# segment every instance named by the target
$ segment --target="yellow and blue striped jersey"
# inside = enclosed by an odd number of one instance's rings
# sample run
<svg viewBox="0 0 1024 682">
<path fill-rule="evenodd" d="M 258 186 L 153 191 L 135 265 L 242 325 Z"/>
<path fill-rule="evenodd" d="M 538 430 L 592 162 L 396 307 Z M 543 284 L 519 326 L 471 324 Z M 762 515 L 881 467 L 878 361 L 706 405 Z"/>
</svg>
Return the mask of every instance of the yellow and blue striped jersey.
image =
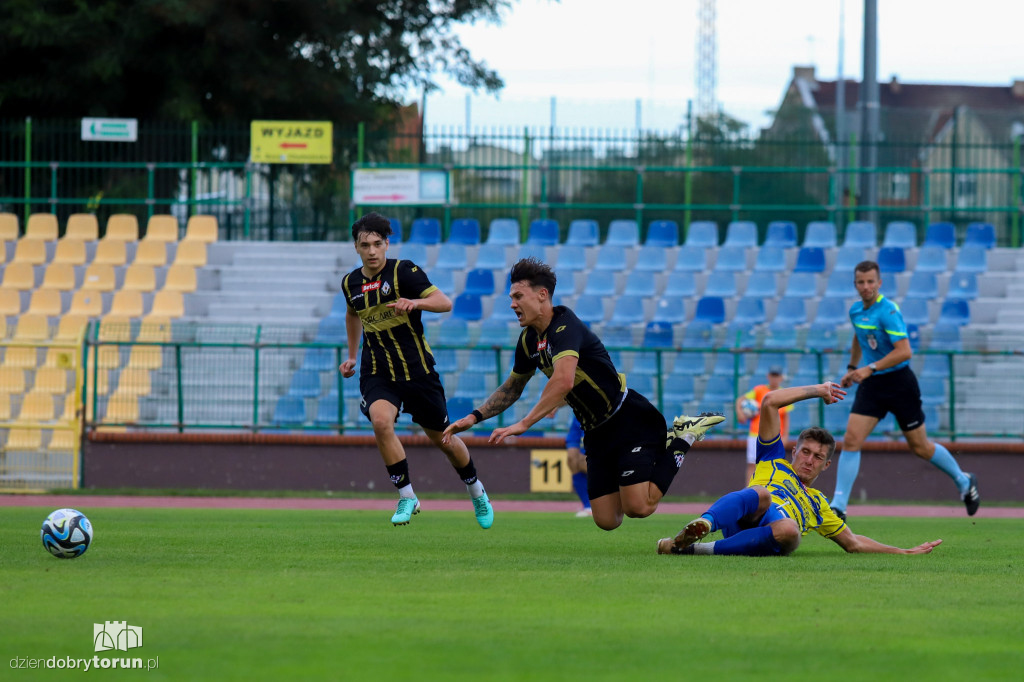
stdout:
<svg viewBox="0 0 1024 682">
<path fill-rule="evenodd" d="M 876 362 L 887 355 L 893 350 L 895 342 L 908 338 L 907 328 L 898 305 L 880 294 L 873 304 L 865 310 L 863 301 L 858 300 L 851 306 L 849 314 L 864 360 L 864 364 Z M 890 368 L 876 370 L 875 375 L 887 373 L 906 367 L 909 363 L 909 359 Z"/>
<path fill-rule="evenodd" d="M 804 485 L 799 479 L 785 456 L 785 449 L 780 437 L 776 437 L 767 443 L 757 439 L 757 462 L 754 474 L 749 485 L 758 485 L 766 487 L 773 500 L 784 514 L 795 521 L 804 535 L 813 530 L 827 538 L 831 538 L 839 534 L 846 526 L 845 522 L 836 515 L 830 507 L 826 496 L 818 490 Z"/>
</svg>

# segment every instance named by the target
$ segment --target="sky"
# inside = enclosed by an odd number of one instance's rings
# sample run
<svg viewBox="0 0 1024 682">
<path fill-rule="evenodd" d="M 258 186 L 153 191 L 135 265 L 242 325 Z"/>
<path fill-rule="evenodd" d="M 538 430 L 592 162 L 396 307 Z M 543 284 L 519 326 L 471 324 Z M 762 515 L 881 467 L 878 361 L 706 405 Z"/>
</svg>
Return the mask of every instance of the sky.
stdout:
<svg viewBox="0 0 1024 682">
<path fill-rule="evenodd" d="M 426 127 L 469 125 L 473 128 L 542 126 L 625 129 L 672 130 L 684 122 L 688 100 L 694 99 L 698 0 L 518 0 L 504 15 L 501 26 L 484 23 L 462 26 L 457 32 L 472 55 L 498 71 L 507 85 L 498 96 L 476 93 L 441 78 L 442 92 L 427 95 Z M 843 75 L 860 81 L 862 72 L 863 1 L 847 0 L 718 0 L 716 7 L 717 63 L 717 98 L 726 113 L 757 128 L 768 123 L 767 112 L 778 107 L 795 65 L 814 65 L 819 79 L 834 80 L 838 75 L 841 5 L 844 25 Z M 878 79 L 885 83 L 894 76 L 902 82 L 1008 85 L 1015 79 L 1024 79 L 1024 42 L 1019 31 L 1024 24 L 1024 3 L 1013 0 L 930 1 L 878 0 Z"/>
</svg>

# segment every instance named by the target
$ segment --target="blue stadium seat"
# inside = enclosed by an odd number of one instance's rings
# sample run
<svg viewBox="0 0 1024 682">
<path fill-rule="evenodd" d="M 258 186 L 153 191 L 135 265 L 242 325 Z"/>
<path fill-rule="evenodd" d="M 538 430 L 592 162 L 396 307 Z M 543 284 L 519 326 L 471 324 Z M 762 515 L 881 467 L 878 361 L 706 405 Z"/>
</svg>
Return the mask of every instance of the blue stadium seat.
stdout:
<svg viewBox="0 0 1024 682">
<path fill-rule="evenodd" d="M 784 297 L 779 301 L 773 323 L 778 324 L 782 323 L 790 325 L 801 325 L 806 324 L 807 320 L 806 307 L 806 299 L 803 297 Z"/>
<path fill-rule="evenodd" d="M 599 243 L 599 227 L 596 220 L 584 219 L 572 220 L 569 226 L 566 244 L 580 247 L 595 246 Z"/>
<path fill-rule="evenodd" d="M 486 244 L 506 245 L 516 245 L 520 243 L 520 226 L 517 220 L 506 218 L 500 218 L 492 220 L 489 226 Z"/>
<path fill-rule="evenodd" d="M 769 349 L 792 349 L 798 347 L 797 338 L 797 329 L 788 321 L 780 321 L 776 320 L 769 324 L 766 330 L 764 348 Z"/>
<path fill-rule="evenodd" d="M 763 245 L 781 248 L 789 248 L 797 246 L 797 235 L 796 224 L 791 221 L 773 221 L 768 224 L 766 232 L 766 237 Z"/>
<path fill-rule="evenodd" d="M 477 268 L 468 271 L 466 275 L 465 285 L 462 293 L 467 293 L 479 296 L 489 296 L 495 294 L 495 281 L 493 271 L 489 269 Z"/>
<path fill-rule="evenodd" d="M 615 296 L 615 278 L 606 272 L 596 271 L 592 271 L 586 275 L 586 280 L 582 294 L 596 296 Z"/>
<path fill-rule="evenodd" d="M 832 248 L 837 246 L 837 238 L 836 227 L 834 223 L 829 221 L 812 221 L 807 224 L 803 242 L 803 246 L 823 248 Z"/>
<path fill-rule="evenodd" d="M 667 294 L 657 300 L 655 311 L 652 323 L 670 324 L 680 324 L 686 321 L 686 317 L 684 299 L 678 296 Z"/>
<path fill-rule="evenodd" d="M 466 367 L 466 371 L 490 375 L 494 375 L 499 371 L 498 356 L 495 351 L 491 349 L 476 348 L 469 351 L 468 361 Z"/>
<path fill-rule="evenodd" d="M 478 245 L 481 240 L 481 229 L 479 220 L 472 218 L 461 218 L 452 220 L 448 241 L 468 245 Z"/>
<path fill-rule="evenodd" d="M 644 243 L 649 246 L 668 247 L 675 247 L 679 245 L 679 226 L 675 221 L 669 220 L 656 220 L 649 223 L 647 231 L 647 235 Z"/>
<path fill-rule="evenodd" d="M 712 375 L 709 379 L 702 395 L 702 407 L 706 409 L 718 409 L 722 403 L 733 402 L 736 397 L 736 391 L 734 387 L 732 376 L 716 375 Z"/>
<path fill-rule="evenodd" d="M 514 326 L 512 323 L 496 318 L 492 316 L 481 321 L 479 337 L 477 341 L 477 346 L 505 346 L 510 345 L 518 334 L 519 330 L 518 325 Z"/>
<path fill-rule="evenodd" d="M 817 295 L 817 277 L 815 273 L 805 272 L 794 272 L 789 277 L 785 285 L 783 296 L 788 297 L 810 298 Z"/>
<path fill-rule="evenodd" d="M 736 272 L 726 272 L 715 270 L 708 275 L 706 284 L 703 294 L 706 296 L 715 296 L 729 298 L 737 295 Z"/>
<path fill-rule="evenodd" d="M 834 435 L 840 435 L 845 433 L 852 404 L 849 394 L 846 399 L 840 402 L 825 407 L 824 411 L 825 419 L 824 427 Z"/>
<path fill-rule="evenodd" d="M 922 246 L 933 246 L 945 249 L 949 249 L 954 247 L 956 241 L 954 224 L 950 222 L 936 222 L 929 225 L 926 231 L 925 239 Z"/>
<path fill-rule="evenodd" d="M 940 246 L 926 244 L 919 249 L 917 262 L 915 268 L 915 272 L 920 272 L 941 273 L 947 271 L 947 257 L 946 250 Z"/>
<path fill-rule="evenodd" d="M 682 351 L 677 353 L 674 359 L 672 374 L 676 375 L 695 376 L 700 376 L 705 374 L 706 361 L 704 352 Z"/>
<path fill-rule="evenodd" d="M 441 325 L 438 333 L 437 342 L 439 345 L 462 346 L 466 346 L 470 344 L 470 337 L 469 324 L 466 320 L 454 317 L 445 320 Z"/>
<path fill-rule="evenodd" d="M 940 320 L 933 328 L 930 342 L 928 346 L 930 350 L 937 350 L 960 351 L 963 349 L 960 331 L 960 325 L 947 322 L 940 319 Z"/>
<path fill-rule="evenodd" d="M 469 415 L 475 407 L 475 403 L 472 399 L 464 397 L 454 397 L 446 399 L 447 409 L 449 416 L 449 420 L 453 422 L 458 420 L 465 416 Z"/>
<path fill-rule="evenodd" d="M 459 367 L 457 355 L 455 349 L 432 349 L 432 353 L 434 357 L 435 363 L 434 370 L 439 373 L 449 373 L 458 371 Z"/>
<path fill-rule="evenodd" d="M 845 236 L 843 246 L 858 246 L 864 248 L 873 248 L 877 247 L 877 229 L 874 223 L 870 221 L 852 221 L 846 227 Z"/>
<path fill-rule="evenodd" d="M 628 297 L 653 297 L 656 293 L 656 286 L 655 273 L 652 271 L 643 271 L 635 270 L 627 276 L 623 294 Z"/>
<path fill-rule="evenodd" d="M 989 223 L 979 222 L 972 222 L 967 225 L 963 246 L 979 246 L 986 249 L 994 248 L 996 242 L 995 229 L 993 225 Z"/>
<path fill-rule="evenodd" d="M 937 278 L 935 272 L 915 271 L 911 275 L 906 296 L 908 298 L 915 298 L 932 299 L 938 296 Z"/>
<path fill-rule="evenodd" d="M 863 248 L 859 246 L 844 246 L 838 249 L 835 262 L 833 266 L 833 271 L 849 272 L 851 285 L 853 280 L 852 274 L 859 263 L 865 260 L 865 252 Z"/>
<path fill-rule="evenodd" d="M 726 238 L 723 246 L 754 247 L 758 246 L 758 229 L 756 223 L 749 221 L 732 221 L 727 226 Z"/>
<path fill-rule="evenodd" d="M 626 256 L 626 250 L 620 246 L 610 245 L 602 245 L 598 251 L 595 269 L 599 271 L 605 271 L 605 277 L 608 271 L 615 272 L 625 271 L 627 265 Z"/>
<path fill-rule="evenodd" d="M 660 321 L 656 317 L 654 321 L 648 322 L 645 327 L 642 342 L 642 346 L 648 348 L 669 348 L 674 346 L 674 337 L 672 323 Z"/>
<path fill-rule="evenodd" d="M 732 377 L 737 373 L 743 374 L 745 365 L 743 355 L 726 352 L 720 352 L 715 355 L 712 370 L 712 375 L 716 375 Z"/>
<path fill-rule="evenodd" d="M 696 397 L 694 377 L 693 374 L 674 373 L 664 376 L 663 395 L 666 404 L 677 404 L 694 401 Z"/>
<path fill-rule="evenodd" d="M 953 298 L 969 300 L 973 300 L 977 298 L 978 294 L 977 276 L 973 273 L 955 272 L 950 279 L 947 294 L 947 298 Z"/>
<path fill-rule="evenodd" d="M 602 297 L 583 294 L 576 298 L 574 308 L 574 312 L 580 320 L 588 324 L 598 324 L 604 321 L 604 309 Z"/>
<path fill-rule="evenodd" d="M 557 269 L 560 273 L 582 271 L 586 269 L 586 256 L 585 247 L 578 245 L 573 245 L 567 244 L 559 247 L 557 255 Z"/>
<path fill-rule="evenodd" d="M 634 272 L 640 271 L 661 272 L 665 272 L 667 268 L 667 257 L 668 249 L 661 246 L 645 245 L 639 248 Z"/>
<path fill-rule="evenodd" d="M 641 324 L 645 322 L 644 307 L 638 301 L 624 297 L 616 300 L 614 306 L 611 322 L 618 324 Z"/>
<path fill-rule="evenodd" d="M 696 246 L 682 245 L 679 249 L 675 266 L 673 271 L 680 272 L 705 272 L 707 269 L 707 249 L 702 246 Z"/>
<path fill-rule="evenodd" d="M 754 372 L 758 376 L 765 376 L 772 368 L 781 367 L 785 370 L 788 364 L 785 353 L 771 352 L 773 353 L 762 353 L 757 356 L 756 366 Z"/>
<path fill-rule="evenodd" d="M 432 268 L 430 277 L 431 283 L 443 292 L 450 297 L 455 296 L 455 288 L 453 272 L 451 269 L 441 268 Z"/>
<path fill-rule="evenodd" d="M 630 247 L 639 245 L 639 226 L 635 220 L 617 219 L 610 222 L 607 236 L 604 244 L 622 247 Z"/>
<path fill-rule="evenodd" d="M 946 355 L 925 355 L 920 373 L 918 373 L 919 377 L 936 377 L 949 378 L 949 362 Z"/>
<path fill-rule="evenodd" d="M 915 324 L 906 324 L 907 331 L 907 335 L 912 351 L 917 352 L 920 347 L 920 333 L 919 326 Z"/>
<path fill-rule="evenodd" d="M 633 336 L 633 327 L 629 324 L 613 323 L 605 324 L 602 330 L 601 337 L 602 341 L 607 348 L 622 347 L 630 347 L 634 345 Z"/>
<path fill-rule="evenodd" d="M 804 246 L 799 249 L 795 266 L 793 272 L 814 272 L 812 273 L 824 272 L 826 263 L 824 248 L 818 247 L 812 247 Z"/>
<path fill-rule="evenodd" d="M 319 322 L 317 332 L 313 341 L 320 343 L 345 343 L 347 339 L 344 317 L 345 314 L 343 306 L 339 315 L 329 315 Z M 340 298 L 344 302 L 344 296 L 340 293 L 335 300 L 336 301 Z"/>
<path fill-rule="evenodd" d="M 733 319 L 726 327 L 722 347 L 741 348 L 751 348 L 757 346 L 756 326 L 744 324 Z"/>
<path fill-rule="evenodd" d="M 906 262 L 905 253 L 903 247 L 884 246 L 879 249 L 876 261 L 882 274 L 891 273 L 900 273 L 906 271 Z"/>
<path fill-rule="evenodd" d="M 478 249 L 475 267 L 481 269 L 502 270 L 507 267 L 506 260 L 506 246 L 494 243 L 484 243 Z"/>
<path fill-rule="evenodd" d="M 428 253 L 425 244 L 413 242 L 409 242 L 402 245 L 397 256 L 402 260 L 408 260 L 424 268 L 429 267 Z"/>
<path fill-rule="evenodd" d="M 976 245 L 969 245 L 961 248 L 959 252 L 955 269 L 955 273 L 984 273 L 987 269 L 987 251 L 984 247 Z"/>
<path fill-rule="evenodd" d="M 962 299 L 946 299 L 942 304 L 936 325 L 950 324 L 962 326 L 970 323 L 970 306 L 969 301 Z"/>
<path fill-rule="evenodd" d="M 468 398 L 475 401 L 485 399 L 490 393 L 488 386 L 488 374 L 480 372 L 464 371 L 459 373 L 457 382 L 457 386 L 453 394 L 454 398 Z"/>
<path fill-rule="evenodd" d="M 695 320 L 699 320 L 717 324 L 725 321 L 725 308 L 723 299 L 715 296 L 704 296 L 698 300 L 695 315 Z"/>
<path fill-rule="evenodd" d="M 920 378 L 920 390 L 922 403 L 928 405 L 942 405 L 946 403 L 946 393 L 948 382 L 940 376 L 929 376 Z M 937 427 L 937 424 L 932 425 Z"/>
<path fill-rule="evenodd" d="M 290 393 L 280 397 L 276 403 L 273 415 L 273 421 L 275 425 L 300 425 L 306 422 L 305 402 L 303 398 Z"/>
<path fill-rule="evenodd" d="M 337 352 L 334 348 L 306 348 L 300 369 L 306 371 L 312 371 L 318 373 L 322 371 L 336 371 L 342 360 L 347 359 L 347 355 L 342 349 L 342 355 L 339 360 Z"/>
<path fill-rule="evenodd" d="M 836 326 L 849 322 L 848 311 L 849 309 L 843 298 L 825 296 L 819 300 L 814 320 L 816 322 Z"/>
<path fill-rule="evenodd" d="M 705 319 L 694 319 L 685 327 L 683 341 L 683 346 L 689 348 L 710 348 L 713 344 L 713 323 Z"/>
<path fill-rule="evenodd" d="M 809 377 L 813 377 L 808 383 L 818 383 L 819 370 L 818 363 L 819 356 L 811 354 L 802 354 L 798 360 L 798 366 L 796 374 Z M 828 369 L 828 357 L 822 357 L 822 371 L 827 377 Z M 798 382 L 794 382 L 794 385 L 802 385 Z"/>
<path fill-rule="evenodd" d="M 389 222 L 392 230 L 392 233 L 389 238 L 389 243 L 392 245 L 400 244 L 403 240 L 403 229 L 401 220 L 394 218 L 389 218 Z"/>
<path fill-rule="evenodd" d="M 907 324 L 915 324 L 919 326 L 925 326 L 930 324 L 930 315 L 928 303 L 927 299 L 913 298 L 906 298 L 900 307 L 904 320 Z"/>
<path fill-rule="evenodd" d="M 684 297 L 692 297 L 696 295 L 696 279 L 693 271 L 673 271 L 668 274 L 666 285 L 663 295 L 667 296 Z"/>
<path fill-rule="evenodd" d="M 739 325 L 743 325 L 748 327 L 764 323 L 766 319 L 765 315 L 764 306 L 762 298 L 749 296 L 746 296 L 738 300 L 732 322 Z"/>
<path fill-rule="evenodd" d="M 685 238 L 684 245 L 689 246 L 695 246 L 703 248 L 713 247 L 717 247 L 719 243 L 718 228 L 717 223 L 710 221 L 695 221 L 690 223 Z"/>
<path fill-rule="evenodd" d="M 463 270 L 467 268 L 467 258 L 466 245 L 463 243 L 450 241 L 441 244 L 438 250 L 437 258 L 432 267 L 436 269 Z"/>
<path fill-rule="evenodd" d="M 746 251 L 744 247 L 732 246 L 724 246 L 719 249 L 715 265 L 714 270 L 718 271 L 743 272 L 747 270 L 746 259 Z"/>
<path fill-rule="evenodd" d="M 808 350 L 832 350 L 838 348 L 841 342 L 839 335 L 839 326 L 828 323 L 814 321 L 808 328 L 805 344 Z"/>
<path fill-rule="evenodd" d="M 853 277 L 851 272 L 834 270 L 829 274 L 824 295 L 828 297 L 844 298 L 855 292 L 853 281 Z"/>
<path fill-rule="evenodd" d="M 545 246 L 553 246 L 559 243 L 559 234 L 560 230 L 558 222 L 552 219 L 534 219 L 530 224 L 526 243 Z"/>
<path fill-rule="evenodd" d="M 540 243 L 534 242 L 532 243 L 528 242 L 519 245 L 516 257 L 516 261 L 533 257 L 546 263 L 546 246 Z"/>
<path fill-rule="evenodd" d="M 642 373 L 630 372 L 627 376 L 627 387 L 637 392 L 651 400 L 656 400 L 657 386 L 655 375 Z"/>
<path fill-rule="evenodd" d="M 340 426 L 343 420 L 343 416 L 339 416 L 339 405 L 343 405 L 338 395 L 329 395 L 319 399 L 317 405 L 316 416 L 314 422 L 315 426 L 324 427 Z"/>
<path fill-rule="evenodd" d="M 744 292 L 744 296 L 750 297 L 773 298 L 777 296 L 778 288 L 776 272 L 755 271 L 748 277 L 746 287 Z"/>
<path fill-rule="evenodd" d="M 780 247 L 767 245 L 758 249 L 754 269 L 755 272 L 783 272 L 786 268 L 786 261 L 784 249 Z"/>
<path fill-rule="evenodd" d="M 429 245 L 439 244 L 441 240 L 441 228 L 439 220 L 435 218 L 418 218 L 413 221 L 409 237 L 408 242 Z"/>
<path fill-rule="evenodd" d="M 452 313 L 453 317 L 470 321 L 476 321 L 481 319 L 483 314 L 481 297 L 475 294 L 463 293 L 455 297 Z"/>
<path fill-rule="evenodd" d="M 882 247 L 917 248 L 917 228 L 915 224 L 907 221 L 891 221 L 886 226 Z"/>
<path fill-rule="evenodd" d="M 320 370 L 299 369 L 293 374 L 288 391 L 288 395 L 303 398 L 319 396 L 321 392 L 320 375 Z"/>
</svg>

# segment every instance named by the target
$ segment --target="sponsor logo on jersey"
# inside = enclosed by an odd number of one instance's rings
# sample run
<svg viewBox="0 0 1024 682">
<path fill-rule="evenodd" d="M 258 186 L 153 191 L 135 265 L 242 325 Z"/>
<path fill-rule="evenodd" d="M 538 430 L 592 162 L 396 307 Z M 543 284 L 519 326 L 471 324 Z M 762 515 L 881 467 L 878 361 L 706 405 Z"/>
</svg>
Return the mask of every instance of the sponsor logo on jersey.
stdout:
<svg viewBox="0 0 1024 682">
<path fill-rule="evenodd" d="M 547 349 L 548 345 L 548 343 L 546 339 L 544 340 L 538 341 L 537 346 L 537 350 L 540 351 Z"/>
<path fill-rule="evenodd" d="M 363 284 L 361 289 L 363 293 L 371 291 L 380 289 L 381 285 L 381 281 L 374 281 L 372 282 L 368 282 Z"/>
<path fill-rule="evenodd" d="M 555 331 L 555 333 L 558 333 L 566 329 L 566 325 L 560 325 Z"/>
</svg>

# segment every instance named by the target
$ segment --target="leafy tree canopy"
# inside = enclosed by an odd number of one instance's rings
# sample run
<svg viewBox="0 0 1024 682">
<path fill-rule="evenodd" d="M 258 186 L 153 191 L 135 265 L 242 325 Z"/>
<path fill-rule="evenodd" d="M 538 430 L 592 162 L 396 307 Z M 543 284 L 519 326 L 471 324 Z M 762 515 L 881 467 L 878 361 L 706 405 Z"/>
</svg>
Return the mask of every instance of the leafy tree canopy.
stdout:
<svg viewBox="0 0 1024 682">
<path fill-rule="evenodd" d="M 483 20 L 495 21 L 512 0 L 76 0 L 4 0 L 0 5 L 0 62 L 6 66 L 0 84 L 0 118 L 101 116 L 180 120 L 329 119 L 341 123 L 372 119 L 401 100 L 404 93 L 433 88 L 432 75 L 445 72 L 463 85 L 495 91 L 504 85 L 497 73 L 470 55 L 453 31 L 458 24 Z"/>
</svg>

